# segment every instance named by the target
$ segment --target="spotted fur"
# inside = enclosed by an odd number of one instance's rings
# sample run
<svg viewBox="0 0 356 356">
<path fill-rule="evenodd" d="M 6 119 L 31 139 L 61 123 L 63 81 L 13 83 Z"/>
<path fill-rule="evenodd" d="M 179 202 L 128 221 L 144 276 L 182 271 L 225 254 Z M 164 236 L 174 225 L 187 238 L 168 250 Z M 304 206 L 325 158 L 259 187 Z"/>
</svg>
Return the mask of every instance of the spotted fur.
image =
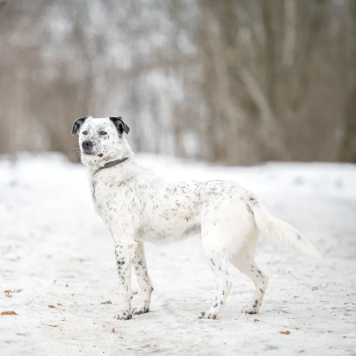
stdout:
<svg viewBox="0 0 356 356">
<path fill-rule="evenodd" d="M 183 239 L 196 234 L 200 234 L 204 251 L 217 282 L 216 298 L 209 309 L 200 313 L 198 318 L 215 319 L 225 303 L 232 285 L 227 266 L 229 261 L 255 283 L 255 294 L 250 304 L 242 312 L 251 314 L 258 312 L 264 296 L 268 282 L 268 276 L 254 262 L 254 253 L 259 229 L 276 240 L 290 245 L 317 258 L 318 252 L 294 227 L 270 215 L 255 196 L 235 183 L 228 181 L 209 181 L 167 182 L 135 164 L 133 153 L 125 137 L 129 129 L 122 119 L 98 118 L 87 117 L 75 121 L 73 132 L 78 132 L 82 161 L 89 169 L 89 177 L 95 208 L 111 232 L 114 240 L 116 261 L 119 279 L 119 291 L 120 309 L 115 318 L 125 320 L 131 319 L 133 314 L 142 314 L 149 311 L 153 288 L 148 274 L 143 246 L 144 242 L 163 243 Z M 136 274 L 141 291 L 142 303 L 138 308 L 131 310 L 131 272 L 132 266 Z M 119 160 L 120 164 L 104 168 L 107 163 Z"/>
</svg>

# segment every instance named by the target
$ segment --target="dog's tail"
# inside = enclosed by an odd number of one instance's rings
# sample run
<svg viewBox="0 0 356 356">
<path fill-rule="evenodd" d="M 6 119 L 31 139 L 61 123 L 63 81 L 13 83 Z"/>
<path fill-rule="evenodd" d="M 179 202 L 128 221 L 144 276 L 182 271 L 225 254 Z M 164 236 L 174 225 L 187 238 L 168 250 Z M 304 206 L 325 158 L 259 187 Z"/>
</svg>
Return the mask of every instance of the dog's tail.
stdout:
<svg viewBox="0 0 356 356">
<path fill-rule="evenodd" d="M 247 193 L 244 199 L 253 212 L 257 226 L 262 232 L 275 241 L 281 243 L 291 246 L 300 251 L 308 255 L 318 259 L 322 258 L 321 254 L 314 247 L 298 230 L 289 224 L 272 216 L 253 194 Z"/>
</svg>

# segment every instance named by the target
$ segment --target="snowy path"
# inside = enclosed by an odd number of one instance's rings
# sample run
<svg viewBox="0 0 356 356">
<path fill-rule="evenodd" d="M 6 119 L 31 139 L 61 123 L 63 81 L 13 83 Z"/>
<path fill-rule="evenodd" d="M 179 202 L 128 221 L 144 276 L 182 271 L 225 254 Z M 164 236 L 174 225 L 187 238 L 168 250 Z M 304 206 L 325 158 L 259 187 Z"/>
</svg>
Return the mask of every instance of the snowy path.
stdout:
<svg viewBox="0 0 356 356">
<path fill-rule="evenodd" d="M 198 320 L 197 314 L 208 307 L 214 294 L 214 279 L 205 260 L 198 237 L 177 244 L 164 246 L 146 245 L 149 272 L 155 289 L 150 313 L 135 317 L 129 321 L 116 321 L 113 317 L 118 308 L 116 295 L 117 279 L 111 237 L 92 207 L 84 166 L 68 164 L 61 156 L 51 155 L 34 158 L 24 157 L 15 165 L 0 160 L 0 311 L 15 311 L 18 315 L 0 315 L 0 356 L 79 355 L 314 355 L 356 355 L 356 166 L 331 164 L 271 164 L 263 166 L 243 168 L 210 167 L 202 164 L 185 163 L 172 159 L 150 156 L 138 156 L 138 161 L 162 176 L 179 179 L 232 179 L 257 194 L 275 215 L 297 226 L 324 255 L 323 261 L 315 261 L 286 247 L 277 245 L 261 237 L 256 257 L 257 263 L 269 273 L 270 283 L 259 315 L 242 315 L 239 310 L 253 297 L 253 283 L 230 266 L 234 286 L 225 306 L 217 320 Z M 139 295 L 134 295 L 133 306 L 139 302 Z M 132 288 L 138 290 L 135 279 Z M 113 304 L 101 304 L 110 300 Z"/>
</svg>

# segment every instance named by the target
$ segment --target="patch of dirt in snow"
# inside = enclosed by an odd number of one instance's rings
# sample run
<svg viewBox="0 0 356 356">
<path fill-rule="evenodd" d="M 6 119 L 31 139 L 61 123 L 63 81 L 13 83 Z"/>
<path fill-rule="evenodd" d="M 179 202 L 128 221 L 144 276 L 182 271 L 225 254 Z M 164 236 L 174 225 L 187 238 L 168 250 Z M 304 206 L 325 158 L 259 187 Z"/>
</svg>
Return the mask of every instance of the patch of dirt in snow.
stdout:
<svg viewBox="0 0 356 356">
<path fill-rule="evenodd" d="M 113 318 L 118 308 L 116 266 L 111 238 L 103 223 L 94 212 L 84 166 L 67 163 L 60 155 L 24 156 L 15 163 L 0 159 L 0 312 L 13 311 L 17 314 L 0 315 L 0 355 L 64 355 L 173 355 L 262 355 L 272 354 L 285 355 L 355 355 L 356 339 L 355 301 L 356 297 L 356 169 L 355 165 L 273 163 L 262 166 L 235 168 L 212 166 L 141 154 L 136 160 L 164 177 L 180 179 L 230 179 L 253 191 L 263 200 L 273 214 L 293 224 L 306 234 L 324 256 L 323 261 L 315 261 L 289 248 L 275 244 L 261 237 L 255 260 L 271 277 L 260 315 L 244 315 L 239 312 L 253 295 L 252 281 L 230 266 L 233 287 L 226 305 L 216 320 L 202 320 L 197 318 L 198 313 L 210 306 L 214 295 L 214 279 L 203 254 L 198 237 L 174 245 L 160 246 L 150 245 L 146 247 L 149 272 L 155 289 L 150 313 L 134 317 L 129 321 L 119 321 Z M 137 292 L 132 301 L 133 307 L 139 303 L 140 296 Z M 133 277 L 133 290 L 139 290 Z"/>
</svg>

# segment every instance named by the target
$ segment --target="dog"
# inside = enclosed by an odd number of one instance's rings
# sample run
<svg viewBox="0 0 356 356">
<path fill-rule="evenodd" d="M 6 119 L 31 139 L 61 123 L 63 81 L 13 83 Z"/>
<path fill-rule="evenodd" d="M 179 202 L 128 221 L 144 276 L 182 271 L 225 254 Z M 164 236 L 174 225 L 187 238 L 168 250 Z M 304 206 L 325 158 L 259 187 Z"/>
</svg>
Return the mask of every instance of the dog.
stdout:
<svg viewBox="0 0 356 356">
<path fill-rule="evenodd" d="M 316 258 L 322 257 L 317 251 L 297 229 L 271 215 L 255 195 L 231 181 L 213 181 L 167 182 L 137 165 L 134 160 L 134 155 L 125 137 L 130 130 L 121 117 L 94 118 L 90 116 L 75 120 L 71 134 L 78 134 L 82 163 L 88 167 L 91 191 L 96 211 L 101 217 L 109 229 L 114 240 L 116 261 L 119 279 L 119 293 L 120 309 L 115 317 L 120 320 L 130 320 L 132 316 L 149 312 L 153 287 L 147 271 L 144 249 L 144 242 L 161 243 L 180 240 L 197 234 L 201 236 L 202 246 L 217 283 L 217 292 L 216 297 L 209 310 L 201 312 L 197 317 L 207 319 L 215 319 L 225 303 L 232 285 L 227 269 L 228 262 L 250 278 L 256 287 L 251 303 L 242 309 L 243 313 L 253 314 L 258 313 L 268 284 L 268 276 L 259 268 L 254 260 L 254 254 L 259 230 L 274 240 L 291 246 L 304 253 Z M 131 269 L 133 265 L 141 292 L 142 302 L 137 308 L 131 310 Z"/>
</svg>

